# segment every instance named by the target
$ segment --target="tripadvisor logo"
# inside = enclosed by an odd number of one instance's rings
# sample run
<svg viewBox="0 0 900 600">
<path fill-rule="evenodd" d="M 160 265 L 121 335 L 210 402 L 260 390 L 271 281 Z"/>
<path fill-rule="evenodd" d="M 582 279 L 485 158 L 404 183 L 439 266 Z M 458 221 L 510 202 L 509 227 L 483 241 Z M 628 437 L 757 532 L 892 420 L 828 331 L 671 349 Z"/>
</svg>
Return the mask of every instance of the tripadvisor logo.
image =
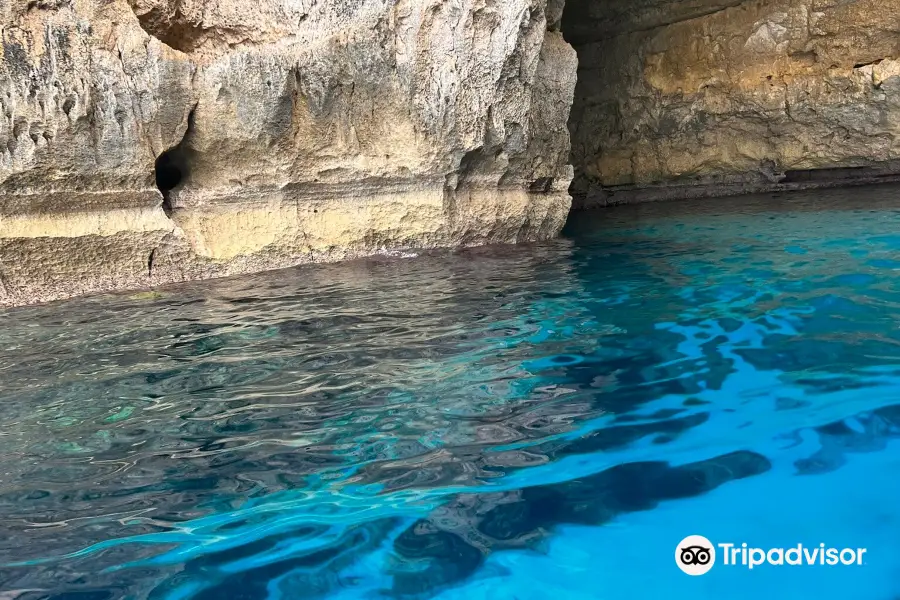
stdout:
<svg viewBox="0 0 900 600">
<path fill-rule="evenodd" d="M 675 555 L 676 563 L 681 570 L 689 575 L 696 576 L 705 574 L 713 567 L 716 561 L 716 552 L 715 547 L 707 538 L 697 535 L 691 535 L 682 540 L 676 548 Z"/>
<path fill-rule="evenodd" d="M 823 544 L 810 547 L 800 544 L 787 548 L 774 548 L 766 549 L 751 547 L 746 544 L 723 543 L 715 544 L 703 536 L 691 535 L 682 540 L 675 549 L 675 560 L 677 565 L 684 573 L 694 576 L 703 575 L 710 571 L 717 561 L 717 555 L 721 558 L 720 563 L 725 566 L 742 566 L 751 570 L 762 565 L 781 566 L 860 566 L 864 564 L 865 548 L 839 548 L 827 547 Z"/>
</svg>

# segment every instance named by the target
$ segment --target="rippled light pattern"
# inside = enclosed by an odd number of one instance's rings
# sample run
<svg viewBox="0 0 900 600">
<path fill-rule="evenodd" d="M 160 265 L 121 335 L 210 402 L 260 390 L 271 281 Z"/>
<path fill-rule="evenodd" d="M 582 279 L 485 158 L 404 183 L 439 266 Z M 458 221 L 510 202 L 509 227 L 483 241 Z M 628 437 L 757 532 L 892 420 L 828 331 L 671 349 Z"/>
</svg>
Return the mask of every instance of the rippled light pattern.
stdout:
<svg viewBox="0 0 900 600">
<path fill-rule="evenodd" d="M 546 244 L 378 259 L 174 287 L 154 293 L 106 296 L 4 312 L 0 334 L 0 596 L 5 599 L 360 599 L 519 600 L 619 598 L 857 598 L 895 600 L 900 594 L 900 209 L 900 189 L 882 187 L 717 201 L 626 207 L 574 216 L 563 239 Z M 689 534 L 763 547 L 805 545 L 868 547 L 867 564 L 857 568 L 715 569 L 703 577 L 688 578 L 673 564 L 674 545 Z"/>
</svg>

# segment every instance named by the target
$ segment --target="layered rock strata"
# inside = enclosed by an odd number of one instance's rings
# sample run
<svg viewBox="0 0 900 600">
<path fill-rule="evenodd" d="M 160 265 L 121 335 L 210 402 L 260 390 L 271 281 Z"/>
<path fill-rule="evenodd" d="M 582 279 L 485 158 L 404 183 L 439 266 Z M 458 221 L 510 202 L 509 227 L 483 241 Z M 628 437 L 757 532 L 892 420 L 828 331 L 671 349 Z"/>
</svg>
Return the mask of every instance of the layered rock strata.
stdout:
<svg viewBox="0 0 900 600">
<path fill-rule="evenodd" d="M 0 0 L 3 58 L 0 71 L 0 305 L 44 301 L 101 290 L 134 288 L 370 254 L 385 249 L 449 246 L 544 239 L 558 234 L 570 206 L 569 134 L 566 125 L 575 82 L 576 56 L 559 31 L 562 2 L 542 0 L 273 0 L 250 4 L 228 0 Z"/>
<path fill-rule="evenodd" d="M 572 189 L 578 206 L 594 206 L 623 201 L 713 195 L 757 190 L 836 185 L 897 179 L 900 161 L 900 1 L 879 0 L 569 0 L 562 28 L 579 53 L 580 67 L 571 125 L 576 181 Z"/>
</svg>

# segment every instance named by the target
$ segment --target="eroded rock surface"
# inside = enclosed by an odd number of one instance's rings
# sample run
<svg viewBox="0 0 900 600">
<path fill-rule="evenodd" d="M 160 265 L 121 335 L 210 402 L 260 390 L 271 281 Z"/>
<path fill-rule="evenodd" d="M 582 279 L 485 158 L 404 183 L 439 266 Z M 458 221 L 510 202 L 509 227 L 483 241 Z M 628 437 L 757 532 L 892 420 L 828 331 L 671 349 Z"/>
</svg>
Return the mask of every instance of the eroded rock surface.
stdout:
<svg viewBox="0 0 900 600">
<path fill-rule="evenodd" d="M 99 290 L 139 287 L 369 254 L 383 248 L 451 246 L 542 239 L 554 236 L 564 224 L 570 203 L 569 133 L 566 125 L 575 83 L 576 56 L 559 31 L 562 2 L 542 0 L 271 0 L 250 4 L 228 0 L 1 0 L 3 47 L 0 87 L 0 304 L 49 300 Z"/>
<path fill-rule="evenodd" d="M 879 180 L 900 171 L 900 1 L 881 0 L 569 0 L 562 28 L 577 48 L 580 61 L 579 80 L 571 122 L 576 182 L 572 191 L 584 206 L 625 200 L 710 195 L 752 190 Z"/>
</svg>

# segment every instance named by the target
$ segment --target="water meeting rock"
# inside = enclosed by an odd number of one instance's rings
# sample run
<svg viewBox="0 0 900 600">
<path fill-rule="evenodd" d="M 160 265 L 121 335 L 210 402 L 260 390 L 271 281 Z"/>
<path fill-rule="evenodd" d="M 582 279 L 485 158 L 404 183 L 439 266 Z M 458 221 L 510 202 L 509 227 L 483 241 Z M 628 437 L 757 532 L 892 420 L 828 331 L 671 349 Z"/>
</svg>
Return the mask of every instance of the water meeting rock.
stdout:
<svg viewBox="0 0 900 600">
<path fill-rule="evenodd" d="M 413 248 L 449 247 L 548 239 L 559 233 L 575 196 L 575 208 L 638 200 L 705 196 L 900 179 L 900 4 L 894 0 L 265 0 L 249 4 L 235 0 L 0 0 L 3 56 L 0 79 L 0 304 L 22 304 L 111 289 L 135 288 Z"/>
<path fill-rule="evenodd" d="M 578 206 L 595 206 L 612 202 L 699 196 L 897 179 L 900 167 L 900 2 L 889 0 L 568 0 L 562 28 L 579 53 L 580 68 L 571 124 L 576 179 L 572 189 Z"/>
<path fill-rule="evenodd" d="M 0 0 L 3 29 L 0 100 L 0 304 L 17 304 L 61 298 L 95 291 L 138 287 L 365 255 L 384 249 L 451 246 L 546 239 L 559 233 L 568 212 L 570 179 L 568 118 L 576 79 L 577 56 L 560 34 L 561 2 L 541 0 L 264 0 L 252 6 L 233 0 Z"/>
</svg>

